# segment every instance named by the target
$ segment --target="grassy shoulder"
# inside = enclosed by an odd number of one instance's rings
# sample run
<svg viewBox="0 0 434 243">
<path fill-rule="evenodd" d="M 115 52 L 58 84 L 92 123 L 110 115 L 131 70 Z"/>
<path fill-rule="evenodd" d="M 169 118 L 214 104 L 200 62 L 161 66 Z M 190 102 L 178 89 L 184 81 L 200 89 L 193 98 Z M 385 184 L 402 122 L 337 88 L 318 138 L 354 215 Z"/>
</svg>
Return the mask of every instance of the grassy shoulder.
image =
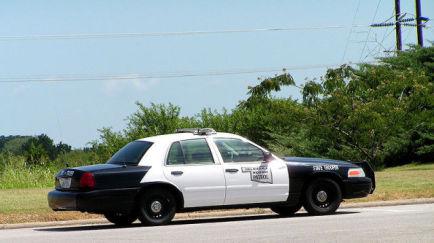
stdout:
<svg viewBox="0 0 434 243">
<path fill-rule="evenodd" d="M 33 189 L 0 189 L 0 224 L 8 224 L 19 223 L 34 222 L 57 221 L 78 219 L 95 218 L 100 216 L 94 215 L 76 212 L 53 212 L 48 206 L 47 199 L 47 195 L 50 190 L 49 188 L 39 189 L 31 188 Z"/>
<path fill-rule="evenodd" d="M 386 169 L 382 171 L 376 172 L 376 180 L 377 184 L 375 192 L 367 198 L 356 199 L 348 201 L 355 202 L 380 201 L 417 198 L 425 198 L 434 197 L 434 163 L 430 164 L 410 164 Z"/>
<path fill-rule="evenodd" d="M 376 173 L 377 183 L 377 188 L 373 195 L 363 199 L 348 200 L 352 202 L 383 201 L 401 199 L 424 198 L 434 197 L 434 163 L 432 164 L 422 164 L 424 165 L 413 164 L 387 169 Z M 29 222 L 52 221 L 79 219 L 96 218 L 101 216 L 76 212 L 54 212 L 47 206 L 47 193 L 52 189 L 48 188 L 40 189 L 0 189 L 0 224 L 5 224 Z"/>
</svg>

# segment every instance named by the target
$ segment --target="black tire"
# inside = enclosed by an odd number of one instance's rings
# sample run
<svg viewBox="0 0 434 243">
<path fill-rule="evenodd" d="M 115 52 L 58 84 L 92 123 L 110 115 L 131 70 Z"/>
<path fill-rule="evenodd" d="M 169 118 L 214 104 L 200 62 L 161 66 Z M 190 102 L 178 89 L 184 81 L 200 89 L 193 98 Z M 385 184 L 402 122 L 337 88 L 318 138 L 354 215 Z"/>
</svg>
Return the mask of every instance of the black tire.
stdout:
<svg viewBox="0 0 434 243">
<path fill-rule="evenodd" d="M 136 214 L 132 214 L 114 213 L 105 213 L 104 215 L 107 220 L 114 224 L 118 226 L 126 226 L 131 225 L 136 219 L 137 221 L 137 216 Z"/>
<path fill-rule="evenodd" d="M 176 203 L 175 198 L 172 193 L 166 190 L 162 189 L 161 190 L 151 189 L 143 193 L 139 201 L 138 213 L 139 219 L 144 225 L 154 226 L 167 224 L 172 220 L 176 212 Z"/>
<path fill-rule="evenodd" d="M 342 194 L 341 189 L 337 182 L 331 179 L 327 178 L 318 178 L 311 182 L 308 186 L 305 192 L 303 205 L 305 209 L 309 214 L 314 215 L 325 215 L 334 213 L 339 207 L 342 200 Z"/>
<path fill-rule="evenodd" d="M 281 216 L 286 217 L 294 215 L 295 213 L 301 209 L 302 205 L 297 205 L 293 206 L 277 206 L 271 207 L 271 210 L 276 213 L 280 215 Z"/>
</svg>

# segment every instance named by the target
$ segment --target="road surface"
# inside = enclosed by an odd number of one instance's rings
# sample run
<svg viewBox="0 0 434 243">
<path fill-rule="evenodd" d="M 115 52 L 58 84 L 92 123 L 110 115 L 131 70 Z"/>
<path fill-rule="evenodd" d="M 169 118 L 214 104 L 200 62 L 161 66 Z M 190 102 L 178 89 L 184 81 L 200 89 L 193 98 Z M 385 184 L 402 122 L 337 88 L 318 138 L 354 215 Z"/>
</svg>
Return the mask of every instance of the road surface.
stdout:
<svg viewBox="0 0 434 243">
<path fill-rule="evenodd" d="M 228 242 L 377 242 L 434 242 L 434 204 L 411 205 L 345 209 L 339 210 L 337 214 L 328 216 L 308 216 L 304 213 L 299 213 L 289 218 L 280 218 L 275 215 L 244 216 L 207 219 L 185 220 L 178 220 L 167 226 L 151 227 L 143 227 L 138 224 L 124 228 L 116 228 L 111 225 L 93 225 L 61 227 L 33 228 L 5 230 L 0 230 L 0 242 L 10 243 L 15 242 L 31 243 L 48 242 L 58 242 L 62 243 L 73 242 L 81 243 L 96 242 Z"/>
</svg>

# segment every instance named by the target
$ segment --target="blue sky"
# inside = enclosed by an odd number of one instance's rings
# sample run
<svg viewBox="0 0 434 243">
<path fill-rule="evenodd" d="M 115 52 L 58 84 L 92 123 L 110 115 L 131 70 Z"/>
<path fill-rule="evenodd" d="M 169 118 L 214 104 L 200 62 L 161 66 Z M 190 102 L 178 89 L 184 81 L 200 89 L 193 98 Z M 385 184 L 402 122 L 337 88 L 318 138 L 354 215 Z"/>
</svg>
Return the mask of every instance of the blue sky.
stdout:
<svg viewBox="0 0 434 243">
<path fill-rule="evenodd" d="M 360 1 L 360 6 L 355 18 L 358 0 L 248 1 L 93 1 L 9 1 L 0 2 L 0 80 L 6 80 L 10 77 L 76 75 L 161 74 L 172 72 L 191 72 L 196 73 L 217 70 L 252 69 L 334 64 L 348 62 L 371 61 L 375 55 L 385 55 L 384 48 L 392 50 L 394 46 L 394 28 L 375 28 L 368 33 L 368 27 L 349 28 L 353 23 L 358 26 L 371 24 L 378 0 Z M 71 82 L 17 83 L 0 83 L 0 135 L 34 135 L 46 133 L 57 142 L 61 140 L 76 147 L 85 146 L 87 142 L 98 138 L 97 128 L 111 127 L 118 131 L 124 127 L 126 117 L 135 111 L 135 101 L 161 103 L 171 102 L 182 107 L 182 115 L 192 115 L 207 107 L 219 110 L 224 107 L 230 109 L 237 105 L 238 101 L 246 97 L 247 86 L 257 84 L 257 78 L 270 76 L 276 73 L 257 73 L 226 76 L 197 77 L 162 79 L 100 80 Z M 174 36 L 128 38 L 9 40 L 1 40 L 1 36 L 21 36 L 61 34 L 123 33 L 128 32 L 171 32 L 292 27 L 333 26 L 344 25 L 348 27 L 336 29 Z M 304 83 L 306 78 L 320 77 L 326 68 L 290 70 L 299 85 Z M 393 16 L 393 0 L 381 0 L 375 22 L 380 22 Z M 407 27 L 402 31 L 405 44 L 415 43 L 415 29 Z M 434 1 L 422 0 L 423 14 L 434 13 Z M 414 1 L 404 0 L 401 4 L 402 12 L 414 13 Z M 300 98 L 298 89 L 284 89 L 279 95 Z M 424 30 L 425 44 L 434 39 L 433 27 Z M 348 39 L 346 57 L 342 56 Z"/>
</svg>

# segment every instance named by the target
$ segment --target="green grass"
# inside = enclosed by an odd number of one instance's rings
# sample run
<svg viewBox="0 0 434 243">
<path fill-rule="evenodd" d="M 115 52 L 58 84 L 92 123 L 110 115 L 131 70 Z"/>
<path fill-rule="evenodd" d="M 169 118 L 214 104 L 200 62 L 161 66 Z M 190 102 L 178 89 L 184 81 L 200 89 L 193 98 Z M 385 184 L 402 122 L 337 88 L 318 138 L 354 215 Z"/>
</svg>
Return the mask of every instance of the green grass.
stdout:
<svg viewBox="0 0 434 243">
<path fill-rule="evenodd" d="M 402 199 L 434 197 L 434 163 L 432 164 L 411 164 L 393 168 L 389 168 L 376 173 L 377 183 L 377 188 L 373 195 L 363 199 L 348 200 L 351 202 L 358 202 Z M 14 189 L 0 189 L 0 224 L 5 223 L 13 223 L 37 221 L 46 221 L 76 219 L 88 218 L 98 216 L 73 212 L 54 212 L 49 209 L 47 202 L 47 193 L 51 190 L 52 186 L 50 184 L 50 188 Z M 32 180 L 39 177 L 30 176 L 22 179 L 34 178 Z M 52 182 L 45 182 L 38 184 L 36 185 L 42 185 L 46 183 L 52 184 Z"/>
<path fill-rule="evenodd" d="M 54 178 L 55 174 L 59 171 L 57 168 L 49 168 L 39 167 L 29 168 L 23 167 L 19 168 L 15 167 L 11 168 L 6 167 L 6 168 L 0 175 L 0 189 L 6 189 L 29 188 L 46 188 L 54 185 Z"/>
<path fill-rule="evenodd" d="M 52 187 L 54 184 L 54 177 L 57 172 L 63 168 L 65 168 L 65 161 L 67 161 L 70 167 L 74 167 L 96 163 L 98 160 L 97 156 L 93 153 L 88 153 L 81 151 L 73 151 L 60 156 L 54 161 L 47 161 L 43 160 L 37 165 L 30 165 L 26 164 L 26 158 L 23 156 L 15 155 L 8 153 L 0 153 L 0 189 L 32 188 L 43 188 Z"/>
<path fill-rule="evenodd" d="M 15 213 L 20 212 L 24 213 L 39 212 L 49 212 L 50 210 L 47 203 L 47 194 L 51 189 L 4 189 L 0 191 L 0 213 Z"/>
<path fill-rule="evenodd" d="M 26 165 L 24 157 L 20 156 L 9 156 L 4 154 L 0 156 L 0 189 L 6 189 L 29 188 L 45 188 L 50 187 L 54 185 L 54 178 L 55 174 L 59 171 L 60 167 L 53 164 L 48 165 L 30 166 Z"/>
<path fill-rule="evenodd" d="M 434 197 L 434 163 L 430 164 L 410 164 L 398 167 L 388 168 L 382 171 L 376 172 L 376 177 L 377 185 L 374 194 L 366 198 L 351 200 L 352 201 L 368 201 L 389 200 L 402 199 L 430 197 Z"/>
<path fill-rule="evenodd" d="M 93 215 L 76 212 L 54 212 L 48 207 L 47 194 L 51 189 L 46 188 L 42 189 L 0 189 L 0 224 L 24 223 L 31 222 L 38 222 L 57 221 L 92 218 L 101 217 L 98 215 Z"/>
</svg>

